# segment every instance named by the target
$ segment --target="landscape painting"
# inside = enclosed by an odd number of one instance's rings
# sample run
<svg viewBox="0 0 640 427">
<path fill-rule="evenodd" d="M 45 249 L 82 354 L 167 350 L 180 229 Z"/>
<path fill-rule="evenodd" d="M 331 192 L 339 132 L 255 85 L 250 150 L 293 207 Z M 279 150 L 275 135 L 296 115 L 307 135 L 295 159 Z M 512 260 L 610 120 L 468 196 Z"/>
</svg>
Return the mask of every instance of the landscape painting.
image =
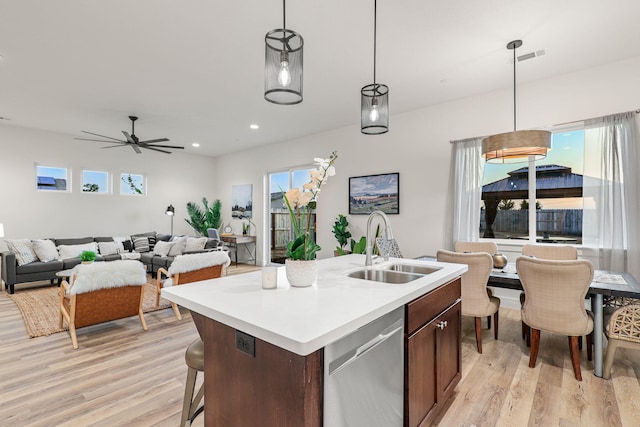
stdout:
<svg viewBox="0 0 640 427">
<path fill-rule="evenodd" d="M 252 218 L 252 184 L 247 184 L 243 185 L 232 185 L 232 218 Z"/>
<path fill-rule="evenodd" d="M 369 214 L 377 209 L 387 214 L 399 214 L 399 173 L 384 174 L 353 177 L 349 177 L 349 214 L 353 215 L 364 214 Z"/>
</svg>

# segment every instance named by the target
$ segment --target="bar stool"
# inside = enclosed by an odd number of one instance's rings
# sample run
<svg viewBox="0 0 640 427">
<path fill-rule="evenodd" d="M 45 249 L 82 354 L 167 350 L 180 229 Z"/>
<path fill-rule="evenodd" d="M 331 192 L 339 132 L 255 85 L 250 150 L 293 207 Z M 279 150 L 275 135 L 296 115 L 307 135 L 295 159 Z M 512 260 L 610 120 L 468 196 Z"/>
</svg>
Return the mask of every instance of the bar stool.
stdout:
<svg viewBox="0 0 640 427">
<path fill-rule="evenodd" d="M 204 405 L 198 408 L 199 403 L 203 399 L 204 391 L 204 382 L 200 387 L 194 399 L 194 394 L 197 372 L 204 372 L 204 343 L 199 337 L 189 345 L 185 353 L 185 361 L 188 367 L 188 371 L 180 425 L 180 427 L 185 427 L 187 420 L 191 422 L 198 415 L 204 410 Z"/>
</svg>

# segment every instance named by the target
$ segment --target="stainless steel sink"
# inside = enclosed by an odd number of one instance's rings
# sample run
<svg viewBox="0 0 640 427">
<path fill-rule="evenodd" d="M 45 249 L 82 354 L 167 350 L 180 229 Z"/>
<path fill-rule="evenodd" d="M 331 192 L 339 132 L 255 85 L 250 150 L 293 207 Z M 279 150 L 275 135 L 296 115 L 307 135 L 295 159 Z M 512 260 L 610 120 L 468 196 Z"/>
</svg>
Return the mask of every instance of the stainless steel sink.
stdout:
<svg viewBox="0 0 640 427">
<path fill-rule="evenodd" d="M 348 277 L 366 280 L 375 281 L 392 284 L 404 284 L 423 277 L 422 274 L 409 273 L 383 269 L 361 269 L 348 274 Z"/>
<path fill-rule="evenodd" d="M 424 275 L 427 275 L 440 270 L 440 267 L 431 267 L 414 265 L 406 264 L 392 264 L 386 268 L 387 270 L 394 271 Z"/>
</svg>

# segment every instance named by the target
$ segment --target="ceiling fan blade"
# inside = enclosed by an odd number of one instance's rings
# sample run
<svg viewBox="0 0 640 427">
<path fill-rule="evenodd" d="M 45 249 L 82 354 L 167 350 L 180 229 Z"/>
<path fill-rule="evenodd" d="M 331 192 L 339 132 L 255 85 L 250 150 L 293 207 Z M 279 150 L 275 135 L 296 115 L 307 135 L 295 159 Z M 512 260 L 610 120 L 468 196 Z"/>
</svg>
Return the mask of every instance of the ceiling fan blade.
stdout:
<svg viewBox="0 0 640 427">
<path fill-rule="evenodd" d="M 169 154 L 171 154 L 171 152 L 163 150 L 158 149 L 151 146 L 143 146 L 143 148 L 147 149 L 164 153 Z"/>
<path fill-rule="evenodd" d="M 135 150 L 137 154 L 141 154 L 141 151 L 139 147 L 135 144 L 128 144 Z"/>
<path fill-rule="evenodd" d="M 179 149 L 183 149 L 185 148 L 181 146 L 163 145 L 152 145 L 145 148 L 155 147 L 164 148 Z"/>
<path fill-rule="evenodd" d="M 99 147 L 102 149 L 116 148 L 126 146 L 131 144 L 127 143 L 120 143 L 122 144 L 112 145 L 114 146 Z"/>
<path fill-rule="evenodd" d="M 114 138 L 111 137 L 98 134 L 86 131 L 81 131 L 81 132 L 96 136 L 102 137 L 103 138 L 110 139 L 115 141 L 124 142 L 124 141 Z"/>
<path fill-rule="evenodd" d="M 161 139 L 156 139 L 143 141 L 139 141 L 139 143 L 150 144 L 148 143 L 165 142 L 171 141 L 169 139 L 165 138 L 159 138 Z"/>
<path fill-rule="evenodd" d="M 126 131 L 122 131 L 126 139 L 129 143 L 134 144 L 137 142 L 132 139 L 132 138 Z"/>
<path fill-rule="evenodd" d="M 106 143 L 115 144 L 127 144 L 127 142 L 125 141 L 107 141 L 94 139 L 82 138 L 75 138 L 73 139 L 79 140 L 90 141 Z"/>
</svg>

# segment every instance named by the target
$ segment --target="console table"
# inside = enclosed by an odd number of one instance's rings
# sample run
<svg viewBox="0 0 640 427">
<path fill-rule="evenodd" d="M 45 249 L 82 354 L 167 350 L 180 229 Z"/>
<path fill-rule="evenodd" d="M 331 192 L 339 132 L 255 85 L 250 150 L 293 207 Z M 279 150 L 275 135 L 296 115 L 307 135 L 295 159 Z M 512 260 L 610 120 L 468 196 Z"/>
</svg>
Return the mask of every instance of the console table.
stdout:
<svg viewBox="0 0 640 427">
<path fill-rule="evenodd" d="M 237 267 L 238 261 L 238 251 L 240 246 L 243 246 L 250 257 L 249 261 L 253 261 L 255 266 L 257 264 L 256 249 L 256 244 L 257 240 L 256 236 L 240 235 L 221 235 L 221 239 L 230 246 L 235 248 L 235 263 Z"/>
</svg>

